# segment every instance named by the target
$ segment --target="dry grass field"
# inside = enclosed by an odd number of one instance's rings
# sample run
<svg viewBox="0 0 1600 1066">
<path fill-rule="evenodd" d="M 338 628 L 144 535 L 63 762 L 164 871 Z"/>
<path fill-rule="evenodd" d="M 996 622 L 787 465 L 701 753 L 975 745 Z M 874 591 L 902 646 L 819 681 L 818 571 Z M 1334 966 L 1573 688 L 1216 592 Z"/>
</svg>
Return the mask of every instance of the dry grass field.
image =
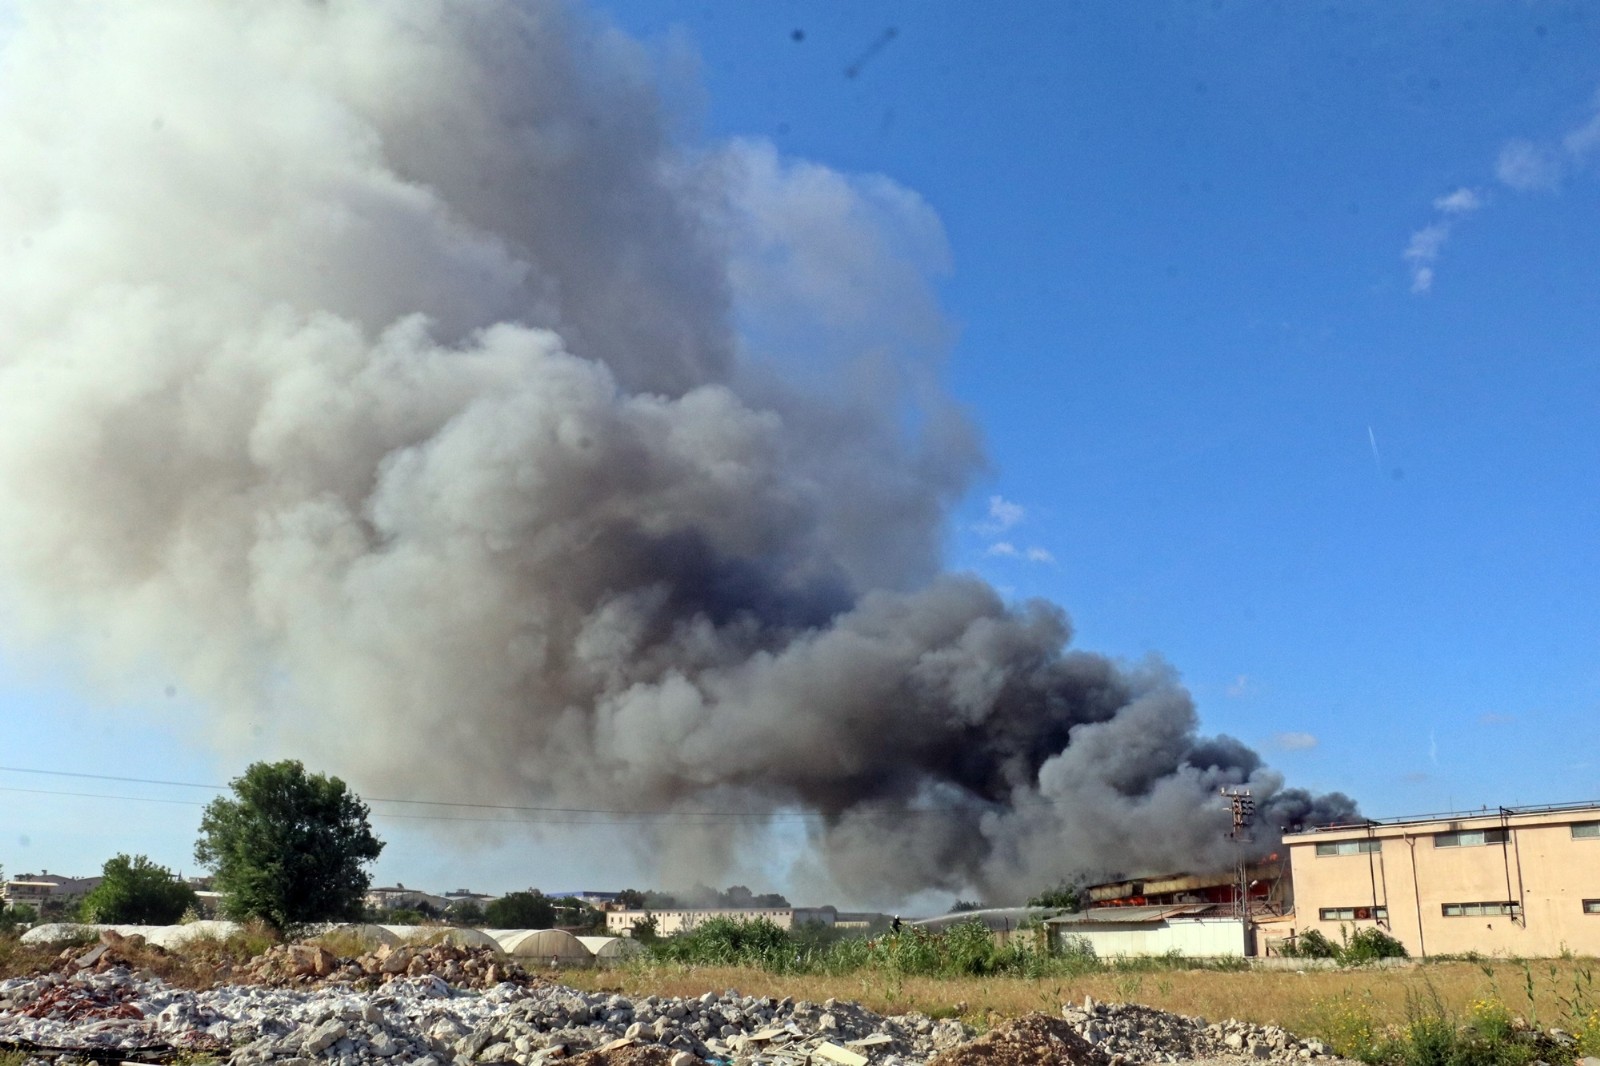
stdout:
<svg viewBox="0 0 1600 1066">
<path fill-rule="evenodd" d="M 734 988 L 743 993 L 821 1001 L 831 997 L 855 1000 L 876 1012 L 897 1013 L 915 1010 L 937 1016 L 958 1015 L 977 1026 L 1036 1010 L 1057 1011 L 1062 1003 L 1090 995 L 1102 1001 L 1129 1001 L 1214 1020 L 1229 1018 L 1281 1025 L 1299 1034 L 1345 1044 L 1355 1027 L 1401 1025 L 1417 1011 L 1440 1010 L 1452 1017 L 1468 1018 L 1476 1003 L 1498 1001 L 1516 1015 L 1547 1025 L 1580 1026 L 1596 1001 L 1594 975 L 1600 966 L 1593 958 L 1576 960 L 1448 962 L 1389 969 L 1362 968 L 1312 971 L 1108 970 L 1071 978 L 898 978 L 876 971 L 840 977 L 776 975 L 753 969 L 641 966 L 609 971 L 573 971 L 562 975 L 563 981 L 588 989 L 614 988 L 630 994 L 688 995 Z M 1574 1019 L 1569 1004 L 1583 1008 Z"/>
</svg>

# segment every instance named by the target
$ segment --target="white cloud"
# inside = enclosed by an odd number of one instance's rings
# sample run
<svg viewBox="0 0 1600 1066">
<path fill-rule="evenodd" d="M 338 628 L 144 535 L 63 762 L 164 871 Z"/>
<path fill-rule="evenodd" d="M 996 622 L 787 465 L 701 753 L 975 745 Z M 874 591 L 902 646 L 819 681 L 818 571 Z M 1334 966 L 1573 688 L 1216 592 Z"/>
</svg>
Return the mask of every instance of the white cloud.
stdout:
<svg viewBox="0 0 1600 1066">
<path fill-rule="evenodd" d="M 1438 210 L 1449 215 L 1462 215 L 1474 212 L 1483 207 L 1483 199 L 1476 190 L 1466 187 L 1461 187 L 1453 192 L 1435 199 L 1433 206 Z"/>
<path fill-rule="evenodd" d="M 1256 687 L 1252 678 L 1245 674 L 1240 674 L 1226 687 L 1225 694 L 1231 698 L 1240 698 L 1252 693 Z"/>
<path fill-rule="evenodd" d="M 1427 293 L 1431 288 L 1435 274 L 1433 266 L 1451 233 L 1451 224 L 1446 221 L 1439 221 L 1413 233 L 1409 244 L 1401 257 L 1412 266 L 1412 292 L 1418 294 Z"/>
<path fill-rule="evenodd" d="M 985 554 L 992 557 L 1003 557 L 1043 564 L 1053 564 L 1055 560 L 1053 554 L 1041 547 L 1033 546 L 1022 550 L 1010 541 L 999 541 L 989 546 Z"/>
<path fill-rule="evenodd" d="M 1578 157 L 1585 156 L 1600 145 L 1600 112 L 1598 112 L 1584 124 L 1569 132 L 1563 139 L 1563 147 L 1571 154 Z"/>
<path fill-rule="evenodd" d="M 985 531 L 994 534 L 1011 528 L 1023 521 L 1026 516 L 1026 511 L 1024 507 L 999 495 L 994 495 L 989 498 L 988 519 L 982 527 Z"/>
<path fill-rule="evenodd" d="M 1272 745 L 1281 751 L 1299 751 L 1315 749 L 1319 744 L 1319 739 L 1314 735 L 1307 732 L 1291 731 L 1275 733 L 1271 739 Z"/>
<path fill-rule="evenodd" d="M 1508 187 L 1521 191 L 1552 190 L 1560 180 L 1562 167 L 1559 159 L 1548 149 L 1527 139 L 1516 139 L 1506 143 L 1501 149 L 1495 167 L 1497 179 Z M 1569 141 L 1580 134 L 1581 130 L 1569 135 Z"/>
</svg>

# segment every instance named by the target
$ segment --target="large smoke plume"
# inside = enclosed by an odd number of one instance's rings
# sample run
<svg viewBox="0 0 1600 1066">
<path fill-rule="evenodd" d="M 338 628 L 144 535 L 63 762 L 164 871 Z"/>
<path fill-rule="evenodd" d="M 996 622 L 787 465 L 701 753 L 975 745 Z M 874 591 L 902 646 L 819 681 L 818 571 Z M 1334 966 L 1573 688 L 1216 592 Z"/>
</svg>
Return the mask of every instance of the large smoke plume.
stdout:
<svg viewBox="0 0 1600 1066">
<path fill-rule="evenodd" d="M 0 54 L 0 537 L 15 633 L 72 640 L 99 677 L 135 679 L 163 669 L 214 708 L 222 742 L 261 720 L 368 788 L 426 778 L 430 795 L 643 810 L 810 811 L 816 862 L 856 896 L 973 886 L 1002 897 L 1080 871 L 1172 869 L 1227 861 L 1219 784 L 1253 785 L 1271 825 L 1350 813 L 1348 800 L 1289 790 L 1241 743 L 1198 737 L 1192 700 L 1161 664 L 1128 668 L 1067 647 L 1068 620 L 1049 603 L 1008 604 L 981 580 L 939 572 L 944 517 L 982 461 L 973 433 L 918 368 L 943 340 L 927 279 L 945 265 L 938 219 L 903 187 L 782 158 L 764 143 L 696 144 L 662 107 L 657 66 L 635 42 L 562 4 L 467 0 L 100 3 L 47 0 L 23 6 Z M 645 834 L 660 849 L 686 838 L 678 823 Z"/>
</svg>

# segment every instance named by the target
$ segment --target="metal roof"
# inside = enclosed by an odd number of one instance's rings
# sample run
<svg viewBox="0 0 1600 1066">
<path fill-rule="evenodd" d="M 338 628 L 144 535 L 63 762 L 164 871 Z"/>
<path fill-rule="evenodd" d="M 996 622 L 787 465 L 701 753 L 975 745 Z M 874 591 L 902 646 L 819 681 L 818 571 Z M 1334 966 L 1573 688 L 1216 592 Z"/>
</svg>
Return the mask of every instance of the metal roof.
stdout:
<svg viewBox="0 0 1600 1066">
<path fill-rule="evenodd" d="M 1171 918 L 1200 916 L 1216 910 L 1215 904 L 1186 904 L 1182 905 L 1151 906 L 1101 907 L 1048 919 L 1046 924 L 1057 925 L 1094 924 L 1133 924 L 1154 923 Z"/>
</svg>

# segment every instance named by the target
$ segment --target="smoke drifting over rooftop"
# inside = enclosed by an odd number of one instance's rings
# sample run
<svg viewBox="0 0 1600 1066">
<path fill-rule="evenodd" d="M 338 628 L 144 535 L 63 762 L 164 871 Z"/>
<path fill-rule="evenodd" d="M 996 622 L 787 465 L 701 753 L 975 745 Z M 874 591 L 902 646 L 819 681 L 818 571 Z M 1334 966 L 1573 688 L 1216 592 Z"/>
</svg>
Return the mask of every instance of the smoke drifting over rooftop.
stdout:
<svg viewBox="0 0 1600 1066">
<path fill-rule="evenodd" d="M 882 177 L 856 177 L 781 157 L 765 143 L 689 144 L 664 114 L 649 56 L 635 43 L 561 4 L 423 0 L 105 5 L 51 0 L 25 6 L 0 60 L 0 551 L 17 632 L 70 640 L 100 677 L 136 682 L 159 668 L 215 709 L 223 741 L 263 719 L 364 788 L 425 778 L 433 795 L 631 809 L 812 811 L 815 861 L 857 897 L 972 885 L 1002 897 L 1078 871 L 1179 868 L 1227 859 L 1219 784 L 1256 787 L 1267 825 L 1350 813 L 1349 800 L 1286 790 L 1253 752 L 1229 738 L 1201 739 L 1190 697 L 1159 663 L 1128 669 L 1068 645 L 1064 612 L 1041 601 L 1012 607 L 979 579 L 940 572 L 945 515 L 983 461 L 973 431 L 920 368 L 944 335 L 927 279 L 946 267 L 939 220 L 915 194 Z M 735 839 L 672 828 L 640 831 L 658 852 Z"/>
</svg>

